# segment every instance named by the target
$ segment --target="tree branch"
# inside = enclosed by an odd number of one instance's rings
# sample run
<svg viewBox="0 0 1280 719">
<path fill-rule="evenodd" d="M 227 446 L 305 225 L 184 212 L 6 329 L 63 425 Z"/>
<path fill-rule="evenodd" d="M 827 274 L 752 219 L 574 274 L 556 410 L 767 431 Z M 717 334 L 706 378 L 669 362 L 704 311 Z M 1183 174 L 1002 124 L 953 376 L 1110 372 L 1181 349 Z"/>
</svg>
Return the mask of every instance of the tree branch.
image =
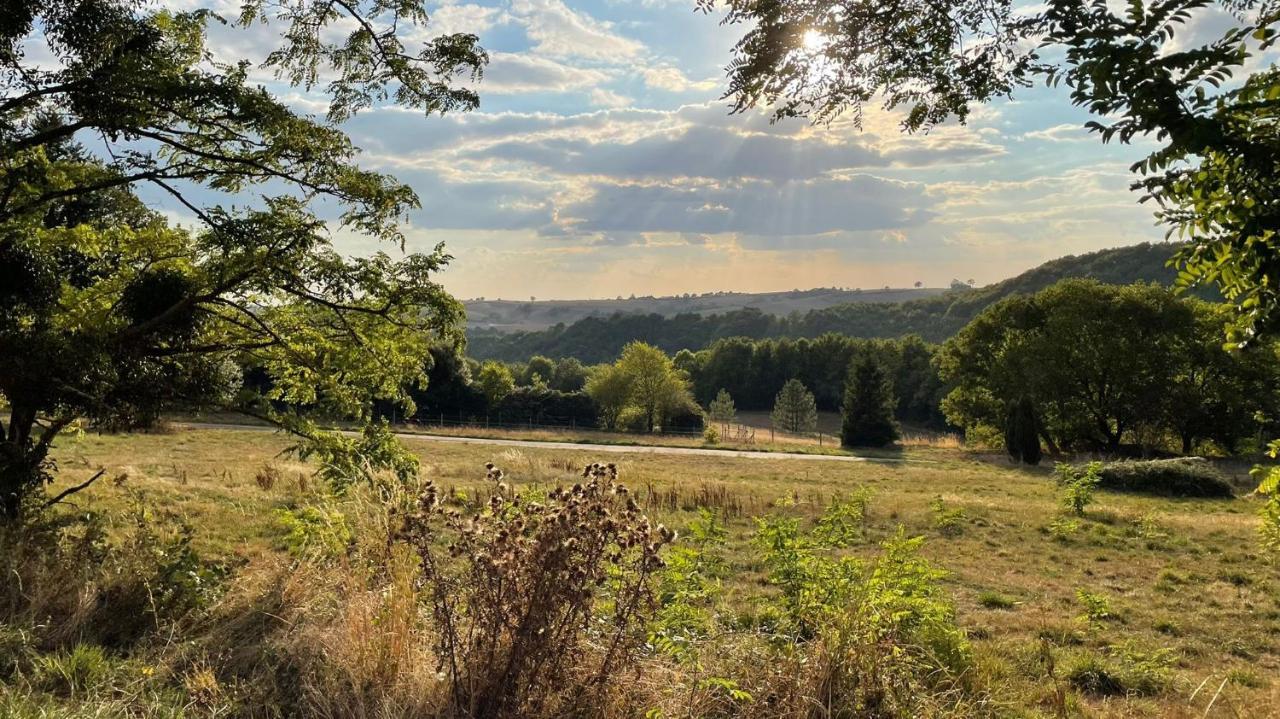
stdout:
<svg viewBox="0 0 1280 719">
<path fill-rule="evenodd" d="M 88 488 L 105 474 L 106 469 L 101 469 L 85 482 L 67 489 L 57 495 L 45 503 L 42 508 L 46 509 L 60 502 L 67 497 Z"/>
</svg>

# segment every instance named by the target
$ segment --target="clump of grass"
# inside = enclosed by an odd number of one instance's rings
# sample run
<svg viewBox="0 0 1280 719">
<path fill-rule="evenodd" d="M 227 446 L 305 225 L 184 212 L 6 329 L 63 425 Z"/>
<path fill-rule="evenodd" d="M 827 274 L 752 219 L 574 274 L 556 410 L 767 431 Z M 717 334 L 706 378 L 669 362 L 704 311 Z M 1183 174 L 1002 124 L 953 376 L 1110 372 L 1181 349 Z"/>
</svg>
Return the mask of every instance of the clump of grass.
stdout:
<svg viewBox="0 0 1280 719">
<path fill-rule="evenodd" d="M 979 593 L 977 600 L 979 604 L 985 608 L 999 610 L 1009 610 L 1013 609 L 1017 606 L 1018 602 L 1013 598 L 992 590 L 985 590 Z"/>
<path fill-rule="evenodd" d="M 265 463 L 254 475 L 255 482 L 259 488 L 265 491 L 270 491 L 282 480 L 282 473 L 279 467 L 273 463 Z"/>
<path fill-rule="evenodd" d="M 1172 653 L 1168 650 L 1142 651 L 1131 645 L 1123 645 L 1112 650 L 1104 657 L 1090 653 L 1077 656 L 1068 666 L 1065 677 L 1072 686 L 1083 693 L 1098 696 L 1149 696 L 1158 694 L 1166 690 L 1171 682 Z"/>
<path fill-rule="evenodd" d="M 43 689 L 62 696 L 75 696 L 90 690 L 106 678 L 110 670 L 110 662 L 100 646 L 76 643 L 72 648 L 40 656 L 34 662 L 35 683 Z"/>
</svg>

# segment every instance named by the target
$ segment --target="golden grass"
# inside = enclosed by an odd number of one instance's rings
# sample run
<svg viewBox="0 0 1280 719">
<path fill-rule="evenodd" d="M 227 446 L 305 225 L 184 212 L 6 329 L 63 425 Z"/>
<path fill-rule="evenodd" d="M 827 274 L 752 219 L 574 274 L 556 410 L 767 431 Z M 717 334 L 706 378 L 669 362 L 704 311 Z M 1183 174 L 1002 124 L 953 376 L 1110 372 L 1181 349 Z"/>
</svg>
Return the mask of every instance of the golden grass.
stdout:
<svg viewBox="0 0 1280 719">
<path fill-rule="evenodd" d="M 1101 493 L 1077 531 L 1056 539 L 1049 528 L 1058 516 L 1058 499 L 1048 469 L 1021 469 L 942 446 L 906 447 L 900 463 L 837 463 L 786 459 L 620 454 L 608 458 L 618 463 L 624 479 L 656 518 L 678 528 L 689 522 L 700 505 L 721 510 L 730 529 L 728 599 L 749 610 L 747 597 L 762 592 L 763 571 L 750 548 L 753 516 L 774 511 L 812 519 L 834 498 L 864 485 L 872 490 L 867 526 L 872 540 L 888 537 L 900 526 L 927 537 L 924 554 L 951 574 L 945 584 L 957 603 L 960 624 L 971 632 L 981 672 L 1011 716 L 1052 716 L 1053 684 L 1033 658 L 1043 638 L 1056 637 L 1064 657 L 1102 653 L 1123 645 L 1174 650 L 1173 688 L 1155 697 L 1076 698 L 1084 715 L 1104 717 L 1280 717 L 1280 571 L 1256 553 L 1257 504 L 1251 500 L 1179 500 Z M 280 533 L 271 511 L 296 504 L 311 491 L 307 467 L 278 455 L 288 442 L 279 435 L 254 431 L 196 430 L 154 435 L 88 435 L 59 442 L 60 485 L 81 481 L 104 466 L 110 478 L 76 499 L 79 506 L 122 506 L 128 489 L 143 490 L 155 504 L 184 516 L 199 528 L 197 543 L 203 551 L 240 560 L 276 554 Z M 518 484 L 571 482 L 576 470 L 598 458 L 588 445 L 580 449 L 502 448 L 424 441 L 407 440 L 423 460 L 423 472 L 442 487 L 473 488 L 480 484 L 483 462 L 496 461 Z M 1099 623 L 1085 621 L 1075 592 L 1082 588 L 1106 596 L 1118 619 Z M 958 536 L 944 537 L 934 526 L 930 503 L 936 496 L 965 515 Z M 987 608 L 978 599 L 982 592 L 996 592 L 1015 601 L 1013 608 Z M 267 464 L 275 464 L 281 478 L 265 490 L 255 478 Z M 1169 584 L 1172 571 L 1181 583 Z"/>
</svg>

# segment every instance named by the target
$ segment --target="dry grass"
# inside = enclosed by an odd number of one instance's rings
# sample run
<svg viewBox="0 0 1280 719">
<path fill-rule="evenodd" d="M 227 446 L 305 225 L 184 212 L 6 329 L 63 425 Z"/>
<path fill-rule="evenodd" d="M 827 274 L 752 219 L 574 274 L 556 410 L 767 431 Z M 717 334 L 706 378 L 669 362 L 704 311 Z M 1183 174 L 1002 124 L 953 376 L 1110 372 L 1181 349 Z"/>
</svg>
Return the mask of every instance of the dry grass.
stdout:
<svg viewBox="0 0 1280 719">
<path fill-rule="evenodd" d="M 937 445 L 904 450 L 905 463 L 842 463 L 629 454 L 611 455 L 649 513 L 679 529 L 693 519 L 697 507 L 718 509 L 729 528 L 724 596 L 731 612 L 749 617 L 765 575 L 750 543 L 754 516 L 772 511 L 811 522 L 833 498 L 865 485 L 873 491 L 866 523 L 870 541 L 888 537 L 900 526 L 927 537 L 924 554 L 951 574 L 946 584 L 974 646 L 978 677 L 993 689 L 992 702 L 1009 716 L 1057 716 L 1060 699 L 1072 717 L 1280 717 L 1280 571 L 1256 554 L 1257 505 L 1249 500 L 1180 500 L 1100 493 L 1074 532 L 1060 526 L 1056 490 L 1046 469 L 1021 469 Z M 82 506 L 123 507 L 130 489 L 142 490 L 157 507 L 185 517 L 199 528 L 195 541 L 202 551 L 236 562 L 279 562 L 280 531 L 272 510 L 296 506 L 312 493 L 305 467 L 278 456 L 283 438 L 262 432 L 188 431 L 168 435 L 86 436 L 58 447 L 63 483 L 81 481 L 101 466 L 128 477 L 119 486 L 104 482 L 78 500 Z M 400 644 L 353 653 L 354 636 L 379 636 L 394 596 L 353 585 L 344 593 L 348 609 L 336 614 L 332 597 L 310 597 L 293 609 L 277 606 L 285 623 L 317 613 L 328 617 L 295 642 L 338 658 L 342 676 L 312 688 L 317 715 L 351 716 L 361 687 L 385 685 L 389 661 L 421 666 L 425 658 L 404 659 L 404 651 L 421 651 L 426 642 L 397 639 Z M 482 489 L 474 468 L 491 459 L 508 469 L 513 483 L 546 487 L 565 482 L 595 457 L 588 446 L 578 450 L 529 448 L 511 449 L 410 440 L 423 459 L 423 474 L 446 491 Z M 1063 667 L 1079 658 L 1116 656 L 1121 647 L 1172 650 L 1168 687 L 1151 696 L 1091 696 L 1062 686 Z M 1088 622 L 1076 594 L 1082 588 L 1105 597 L 1116 619 Z M 946 507 L 964 511 L 965 522 L 947 537 L 935 527 L 931 503 L 940 495 Z M 261 582 L 278 596 L 314 587 L 319 579 L 281 576 Z M 749 667 L 749 646 L 725 646 L 714 666 Z M 668 668 L 651 672 L 644 681 L 661 688 L 698 680 Z M 979 597 L 992 591 L 1013 601 L 1012 607 L 986 607 Z M 1054 679 L 1039 656 L 1047 640 L 1059 664 Z M 281 476 L 265 488 L 255 477 L 270 462 Z M 666 708 L 693 701 L 687 693 L 661 699 Z M 419 687 L 433 678 L 410 675 L 404 680 Z M 721 700 L 711 696 L 696 699 L 708 708 Z M 431 710 L 404 704 L 404 712 Z M 873 553 L 871 544 L 851 551 Z"/>
</svg>

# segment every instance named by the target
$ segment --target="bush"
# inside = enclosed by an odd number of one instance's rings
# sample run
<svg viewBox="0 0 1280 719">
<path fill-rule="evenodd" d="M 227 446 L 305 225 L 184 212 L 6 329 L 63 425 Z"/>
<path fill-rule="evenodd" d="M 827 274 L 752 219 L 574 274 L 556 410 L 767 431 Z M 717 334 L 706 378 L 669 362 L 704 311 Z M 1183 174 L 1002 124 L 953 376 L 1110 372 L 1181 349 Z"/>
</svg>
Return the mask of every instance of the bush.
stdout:
<svg viewBox="0 0 1280 719">
<path fill-rule="evenodd" d="M 1101 468 L 1099 486 L 1109 490 L 1167 496 L 1213 498 L 1229 498 L 1234 496 L 1231 485 L 1214 468 L 1210 462 L 1201 458 L 1178 458 L 1165 460 L 1125 461 L 1110 463 Z"/>
<path fill-rule="evenodd" d="M 667 410 L 662 418 L 661 430 L 665 432 L 693 433 L 703 431 L 705 423 L 705 416 L 701 408 L 691 400 L 687 400 L 674 407 Z"/>
<path fill-rule="evenodd" d="M 720 432 L 713 426 L 708 425 L 703 432 L 703 438 L 705 444 L 712 445 L 717 445 L 720 441 Z"/>
<path fill-rule="evenodd" d="M 30 516 L 25 523 L 0 527 L 0 587 L 0 623 L 37 628 L 38 644 L 46 648 L 64 647 L 83 641 L 110 647 L 129 646 L 211 603 L 219 595 L 226 570 L 221 564 L 206 562 L 193 550 L 193 529 L 176 518 L 147 509 L 141 495 L 136 495 L 133 509 L 121 516 L 85 515 L 66 517 L 47 512 Z"/>
<path fill-rule="evenodd" d="M 424 598 L 434 618 L 435 652 L 448 685 L 446 716 L 519 717 L 565 713 L 576 707 L 607 705 L 618 683 L 614 674 L 638 669 L 634 660 L 646 637 L 642 629 L 652 619 L 660 548 L 675 538 L 663 525 L 652 526 L 617 478 L 616 465 L 591 464 L 584 470 L 582 483 L 540 495 L 512 492 L 501 471 L 489 465 L 489 478 L 496 484 L 484 510 L 474 512 L 448 507 L 434 484 L 428 483 L 415 512 L 406 518 L 399 534 L 418 554 Z"/>
</svg>

